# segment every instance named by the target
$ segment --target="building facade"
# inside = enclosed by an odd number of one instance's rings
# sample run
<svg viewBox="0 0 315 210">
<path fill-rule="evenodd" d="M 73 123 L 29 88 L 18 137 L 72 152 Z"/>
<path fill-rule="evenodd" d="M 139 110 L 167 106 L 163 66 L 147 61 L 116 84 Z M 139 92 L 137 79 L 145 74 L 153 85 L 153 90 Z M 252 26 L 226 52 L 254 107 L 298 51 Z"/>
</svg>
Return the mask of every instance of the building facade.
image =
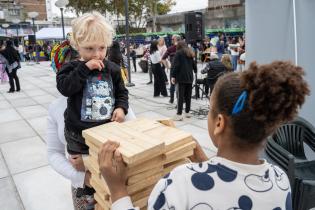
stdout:
<svg viewBox="0 0 315 210">
<path fill-rule="evenodd" d="M 234 28 L 245 28 L 245 0 L 208 0 L 208 7 L 204 9 L 195 11 L 204 13 L 203 14 L 204 25 L 205 29 L 211 29 Z M 185 19 L 185 15 L 186 11 L 181 13 L 169 14 L 165 15 L 157 16 L 156 25 L 157 23 L 157 31 L 168 32 L 176 31 L 179 32 L 185 32 L 185 27 L 184 23 Z M 148 32 L 152 32 L 152 20 L 149 19 L 147 24 Z"/>
<path fill-rule="evenodd" d="M 21 5 L 23 8 L 23 14 L 25 14 L 26 15 L 25 18 L 27 18 L 27 14 L 28 12 L 32 12 L 35 11 L 39 13 L 39 16 L 35 19 L 40 20 L 47 20 L 47 13 L 46 4 L 46 0 L 15 0 L 15 2 L 17 5 Z"/>
</svg>

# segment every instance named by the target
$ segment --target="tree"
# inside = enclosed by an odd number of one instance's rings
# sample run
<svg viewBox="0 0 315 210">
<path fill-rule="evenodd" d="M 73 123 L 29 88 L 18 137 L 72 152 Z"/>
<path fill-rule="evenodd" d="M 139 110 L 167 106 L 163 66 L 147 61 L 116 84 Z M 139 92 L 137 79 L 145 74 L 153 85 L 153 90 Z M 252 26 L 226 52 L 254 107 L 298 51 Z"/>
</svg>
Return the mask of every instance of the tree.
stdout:
<svg viewBox="0 0 315 210">
<path fill-rule="evenodd" d="M 132 20 L 136 28 L 143 28 L 147 21 L 147 19 L 151 17 L 155 19 L 156 15 L 162 15 L 168 13 L 175 4 L 175 0 L 128 0 L 129 14 L 130 19 Z M 118 19 L 125 16 L 125 0 L 88 0 L 90 1 L 84 0 L 69 0 L 69 4 L 67 6 L 68 9 L 76 13 L 78 17 L 82 13 L 94 10 L 98 11 L 102 13 L 109 13 L 116 16 Z"/>
<path fill-rule="evenodd" d="M 94 10 L 103 13 L 108 13 L 106 12 L 112 13 L 114 8 L 112 4 L 112 1 L 100 0 L 88 0 L 90 1 L 84 0 L 69 0 L 69 4 L 67 6 L 68 9 L 76 13 L 77 17 L 78 16 L 83 13 Z"/>
</svg>

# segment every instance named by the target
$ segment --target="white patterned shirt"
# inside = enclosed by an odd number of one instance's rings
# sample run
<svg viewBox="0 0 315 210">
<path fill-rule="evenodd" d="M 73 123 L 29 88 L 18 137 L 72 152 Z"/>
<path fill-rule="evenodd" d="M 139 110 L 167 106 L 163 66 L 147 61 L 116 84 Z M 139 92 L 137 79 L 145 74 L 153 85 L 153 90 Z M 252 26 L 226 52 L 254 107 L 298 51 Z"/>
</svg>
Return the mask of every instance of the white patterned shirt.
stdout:
<svg viewBox="0 0 315 210">
<path fill-rule="evenodd" d="M 202 163 L 192 163 L 183 165 L 178 167 L 159 181 L 154 188 L 148 200 L 148 209 L 151 210 L 242 210 L 292 210 L 291 199 L 291 191 L 289 181 L 286 174 L 278 167 L 268 163 L 264 159 L 262 164 L 258 165 L 251 165 L 238 163 L 219 157 L 214 157 L 207 161 Z M 112 210 L 134 210 L 139 208 L 133 206 L 129 197 L 125 197 L 116 201 L 112 206 Z"/>
</svg>

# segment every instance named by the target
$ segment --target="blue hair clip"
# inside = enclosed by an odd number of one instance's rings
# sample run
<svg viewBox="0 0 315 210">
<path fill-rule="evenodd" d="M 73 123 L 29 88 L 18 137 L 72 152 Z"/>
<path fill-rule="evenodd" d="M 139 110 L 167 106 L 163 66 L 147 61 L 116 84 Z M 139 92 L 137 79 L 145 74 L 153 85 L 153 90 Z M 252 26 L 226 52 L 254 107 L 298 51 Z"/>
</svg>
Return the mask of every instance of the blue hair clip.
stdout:
<svg viewBox="0 0 315 210">
<path fill-rule="evenodd" d="M 247 98 L 248 93 L 247 92 L 245 89 L 239 97 L 233 108 L 232 115 L 238 114 L 239 113 L 243 110 L 245 102 Z"/>
</svg>

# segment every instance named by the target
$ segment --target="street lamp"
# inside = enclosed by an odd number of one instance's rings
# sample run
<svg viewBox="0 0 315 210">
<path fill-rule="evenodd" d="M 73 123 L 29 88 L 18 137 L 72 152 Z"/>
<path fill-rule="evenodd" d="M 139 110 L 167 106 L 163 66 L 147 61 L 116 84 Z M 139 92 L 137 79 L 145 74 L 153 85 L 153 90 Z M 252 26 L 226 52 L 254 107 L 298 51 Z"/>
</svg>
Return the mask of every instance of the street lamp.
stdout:
<svg viewBox="0 0 315 210">
<path fill-rule="evenodd" d="M 13 19 L 12 21 L 15 25 L 16 27 L 16 29 L 17 39 L 19 36 L 18 32 L 20 20 L 18 19 Z"/>
<path fill-rule="evenodd" d="M 135 84 L 131 83 L 131 79 L 130 62 L 130 51 L 129 34 L 129 15 L 128 0 L 125 0 L 125 23 L 126 39 L 127 55 L 128 71 L 128 83 L 125 85 L 128 87 L 135 86 Z"/>
<path fill-rule="evenodd" d="M 64 24 L 63 11 L 64 7 L 70 2 L 67 0 L 58 0 L 57 2 L 56 0 L 55 6 L 59 8 L 60 8 L 61 14 L 62 26 L 63 34 L 63 38 L 65 41 L 65 33 Z"/>
<path fill-rule="evenodd" d="M 5 31 L 7 37 L 7 29 L 9 26 L 9 24 L 5 23 L 3 25 L 2 23 L 2 27 L 6 30 Z"/>
<path fill-rule="evenodd" d="M 29 16 L 32 20 L 33 26 L 33 32 L 35 36 L 35 18 L 40 14 L 37 12 L 29 12 L 28 14 L 28 18 Z"/>
</svg>

